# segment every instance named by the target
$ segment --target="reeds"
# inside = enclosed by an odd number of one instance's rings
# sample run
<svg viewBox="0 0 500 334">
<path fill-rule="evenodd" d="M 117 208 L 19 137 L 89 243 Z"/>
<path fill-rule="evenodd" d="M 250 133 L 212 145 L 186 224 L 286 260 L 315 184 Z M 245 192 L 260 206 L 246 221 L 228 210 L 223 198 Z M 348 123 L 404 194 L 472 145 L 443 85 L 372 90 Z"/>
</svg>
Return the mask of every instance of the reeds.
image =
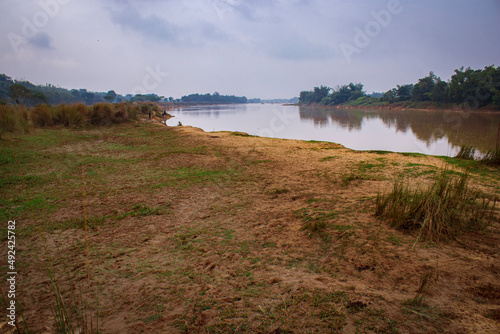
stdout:
<svg viewBox="0 0 500 334">
<path fill-rule="evenodd" d="M 3 133 L 10 132 L 19 132 L 24 133 L 29 131 L 28 115 L 28 111 L 24 106 L 20 106 L 0 105 L 0 137 Z"/>
<path fill-rule="evenodd" d="M 458 177 L 452 176 L 442 171 L 437 177 L 435 181 L 426 188 L 411 189 L 402 179 L 395 179 L 393 189 L 388 195 L 378 195 L 376 201 L 376 210 L 375 215 L 389 222 L 391 226 L 400 230 L 411 231 L 419 231 L 417 240 L 421 239 L 434 241 L 455 236 L 461 232 L 469 230 L 477 231 L 486 229 L 494 213 L 496 199 L 489 198 L 469 188 L 469 174 L 465 173 Z"/>
<path fill-rule="evenodd" d="M 483 163 L 491 165 L 500 165 L 500 149 L 496 149 L 488 151 L 487 153 L 481 156 L 481 154 L 477 155 L 477 151 L 474 147 L 462 146 L 460 150 L 455 157 L 455 158 L 467 160 L 474 160 Z"/>
<path fill-rule="evenodd" d="M 0 135 L 7 132 L 16 132 L 21 133 L 28 132 L 30 128 L 30 120 L 33 127 L 42 127 L 61 126 L 73 128 L 79 128 L 87 126 L 106 126 L 126 122 L 130 120 L 136 120 L 139 113 L 148 114 L 151 109 L 154 113 L 160 110 L 158 106 L 146 103 L 142 104 L 119 103 L 117 104 L 101 103 L 91 106 L 79 103 L 70 105 L 64 104 L 53 106 L 41 104 L 31 108 L 27 108 L 23 106 L 5 105 L 0 105 Z"/>
<path fill-rule="evenodd" d="M 492 150 L 488 151 L 482 159 L 481 162 L 492 165 L 500 165 L 500 149 L 494 149 L 496 150 Z"/>
<path fill-rule="evenodd" d="M 456 156 L 454 157 L 457 158 L 467 160 L 475 160 L 476 150 L 476 149 L 471 146 L 462 146 L 460 150 Z"/>
</svg>

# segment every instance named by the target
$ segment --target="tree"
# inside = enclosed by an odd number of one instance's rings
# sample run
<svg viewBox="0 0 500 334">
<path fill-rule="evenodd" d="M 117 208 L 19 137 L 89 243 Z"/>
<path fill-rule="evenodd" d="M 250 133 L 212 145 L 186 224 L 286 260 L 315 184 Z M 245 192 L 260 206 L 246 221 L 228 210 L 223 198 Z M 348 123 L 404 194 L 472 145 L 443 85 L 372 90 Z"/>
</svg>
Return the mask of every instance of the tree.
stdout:
<svg viewBox="0 0 500 334">
<path fill-rule="evenodd" d="M 301 91 L 299 97 L 299 103 L 302 104 L 310 104 L 314 102 L 314 92 L 310 91 Z"/>
<path fill-rule="evenodd" d="M 94 101 L 95 95 L 94 93 L 88 92 L 85 89 L 85 92 L 81 94 L 81 96 L 84 102 L 88 105 L 92 105 Z"/>
<path fill-rule="evenodd" d="M 15 101 L 17 105 L 21 104 L 23 104 L 23 100 L 25 101 L 31 99 L 34 93 L 23 85 L 22 84 L 14 83 L 9 88 L 9 97 Z"/>
<path fill-rule="evenodd" d="M 407 84 L 403 85 L 397 85 L 396 95 L 397 101 L 406 101 L 411 99 L 411 94 L 414 86 L 412 85 L 414 84 Z"/>
<path fill-rule="evenodd" d="M 448 83 L 438 78 L 431 93 L 431 101 L 441 103 L 448 102 L 449 90 Z"/>
<path fill-rule="evenodd" d="M 41 103 L 48 104 L 48 100 L 45 94 L 41 92 L 34 92 L 32 98 L 35 104 L 37 104 Z"/>
<path fill-rule="evenodd" d="M 391 103 L 395 102 L 397 98 L 397 90 L 398 89 L 394 88 L 384 93 L 384 94 L 381 99 L 384 101 Z"/>
<path fill-rule="evenodd" d="M 117 95 L 114 90 L 110 90 L 104 97 L 104 98 L 108 103 L 112 103 L 116 99 Z"/>
<path fill-rule="evenodd" d="M 431 94 L 434 87 L 438 79 L 435 74 L 431 71 L 429 74 L 429 76 L 419 79 L 419 82 L 413 87 L 412 94 L 412 99 L 415 101 L 427 101 L 431 100 Z"/>
</svg>

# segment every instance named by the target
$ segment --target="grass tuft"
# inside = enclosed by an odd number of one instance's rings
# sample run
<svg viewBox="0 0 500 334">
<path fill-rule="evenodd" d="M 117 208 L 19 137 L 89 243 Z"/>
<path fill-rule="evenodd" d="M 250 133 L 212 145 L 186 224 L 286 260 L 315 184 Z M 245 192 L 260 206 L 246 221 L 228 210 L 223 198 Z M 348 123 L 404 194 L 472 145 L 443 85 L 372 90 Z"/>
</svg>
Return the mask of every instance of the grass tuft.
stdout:
<svg viewBox="0 0 500 334">
<path fill-rule="evenodd" d="M 470 146 L 462 146 L 460 150 L 456 156 L 454 157 L 457 158 L 467 160 L 475 160 L 476 150 L 474 147 Z"/>
<path fill-rule="evenodd" d="M 24 133 L 29 132 L 28 113 L 27 109 L 23 106 L 18 106 L 0 105 L 0 139 L 3 133 L 10 132 Z"/>
<path fill-rule="evenodd" d="M 392 192 L 386 195 L 378 195 L 376 201 L 376 208 L 375 215 L 389 222 L 391 226 L 400 230 L 409 231 L 419 230 L 419 238 L 434 241 L 444 238 L 452 237 L 463 231 L 482 231 L 488 226 L 493 216 L 496 200 L 487 197 L 476 191 L 469 189 L 469 173 L 465 173 L 457 177 L 448 173 L 442 172 L 431 185 L 424 189 L 411 189 L 402 179 L 395 179 Z"/>
<path fill-rule="evenodd" d="M 493 165 L 500 165 L 500 149 L 495 149 L 497 150 L 492 150 L 488 151 L 484 157 L 482 158 L 481 162 L 486 164 Z"/>
</svg>

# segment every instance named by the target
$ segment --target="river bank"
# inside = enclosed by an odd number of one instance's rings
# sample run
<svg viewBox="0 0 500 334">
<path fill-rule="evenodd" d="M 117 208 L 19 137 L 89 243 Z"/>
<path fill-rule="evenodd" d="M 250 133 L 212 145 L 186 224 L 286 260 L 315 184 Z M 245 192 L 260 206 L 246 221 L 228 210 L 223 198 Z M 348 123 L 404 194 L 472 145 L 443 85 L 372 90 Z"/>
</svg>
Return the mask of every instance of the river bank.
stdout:
<svg viewBox="0 0 500 334">
<path fill-rule="evenodd" d="M 430 112 L 435 111 L 442 112 L 465 113 L 475 112 L 486 113 L 500 113 L 500 108 L 488 107 L 475 108 L 474 106 L 454 104 L 438 105 L 431 103 L 422 103 L 418 104 L 404 103 L 395 103 L 391 104 L 387 103 L 379 105 L 380 104 L 361 104 L 357 105 L 353 104 L 329 105 L 317 104 L 302 104 L 299 103 L 295 104 L 285 104 L 291 106 L 308 107 L 312 107 L 325 110 L 340 109 L 360 110 L 395 111 L 409 111 L 413 110 L 418 111 L 428 111 Z"/>
<path fill-rule="evenodd" d="M 427 184 L 441 169 L 457 174 L 470 167 L 473 187 L 491 195 L 500 196 L 500 171 L 496 168 L 451 158 L 377 151 L 353 151 L 334 143 L 253 137 L 241 132 L 206 132 L 190 127 L 166 127 L 154 121 L 143 119 L 139 122 L 89 129 L 36 129 L 26 135 L 11 135 L 2 144 L 2 221 L 17 220 L 18 226 L 19 302 L 30 331 L 54 333 L 56 326 L 50 307 L 55 301 L 46 266 L 51 265 L 64 302 L 97 318 L 102 333 L 221 332 L 275 333 L 324 332 L 436 333 L 496 333 L 499 327 L 500 297 L 499 223 L 495 223 L 486 232 L 463 235 L 453 242 L 415 242 L 416 235 L 403 233 L 373 216 L 376 194 L 389 191 L 397 175 L 406 176 L 412 186 Z M 417 305 L 414 298 L 428 272 L 433 275 L 423 293 L 425 302 Z M 321 233 L 304 227 L 311 221 L 322 223 Z M 30 210 L 33 204 L 41 233 Z M 40 239 L 45 239 L 46 252 Z"/>
</svg>

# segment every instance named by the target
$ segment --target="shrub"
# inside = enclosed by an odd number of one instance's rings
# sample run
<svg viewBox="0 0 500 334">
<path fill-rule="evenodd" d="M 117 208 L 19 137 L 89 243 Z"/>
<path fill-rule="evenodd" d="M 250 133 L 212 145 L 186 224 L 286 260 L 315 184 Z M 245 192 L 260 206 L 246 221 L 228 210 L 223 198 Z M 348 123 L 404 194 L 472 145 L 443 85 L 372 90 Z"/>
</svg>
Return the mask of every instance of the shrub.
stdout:
<svg viewBox="0 0 500 334">
<path fill-rule="evenodd" d="M 90 124 L 95 125 L 110 125 L 112 122 L 113 113 L 111 105 L 106 103 L 100 103 L 94 105 L 90 113 Z"/>
<path fill-rule="evenodd" d="M 125 105 L 127 106 L 128 111 L 129 119 L 137 120 L 138 119 L 138 115 L 140 111 L 140 110 L 139 106 L 130 104 Z"/>
<path fill-rule="evenodd" d="M 35 106 L 31 113 L 31 121 L 32 119 L 34 125 L 37 126 L 42 127 L 51 126 L 53 125 L 53 121 L 52 108 L 48 105 L 44 105 L 40 104 Z"/>
<path fill-rule="evenodd" d="M 85 125 L 86 121 L 86 106 L 79 104 L 69 105 L 64 104 L 53 107 L 53 123 L 63 125 L 69 127 L 81 126 Z"/>
<path fill-rule="evenodd" d="M 0 135 L 7 132 L 19 132 L 23 133 L 29 131 L 28 115 L 27 110 L 24 106 L 16 106 L 0 105 Z"/>
<path fill-rule="evenodd" d="M 129 116 L 128 109 L 126 105 L 122 103 L 118 104 L 113 105 L 114 112 L 113 115 L 113 120 L 112 118 L 113 123 L 120 123 L 125 121 L 128 120 Z"/>
</svg>

